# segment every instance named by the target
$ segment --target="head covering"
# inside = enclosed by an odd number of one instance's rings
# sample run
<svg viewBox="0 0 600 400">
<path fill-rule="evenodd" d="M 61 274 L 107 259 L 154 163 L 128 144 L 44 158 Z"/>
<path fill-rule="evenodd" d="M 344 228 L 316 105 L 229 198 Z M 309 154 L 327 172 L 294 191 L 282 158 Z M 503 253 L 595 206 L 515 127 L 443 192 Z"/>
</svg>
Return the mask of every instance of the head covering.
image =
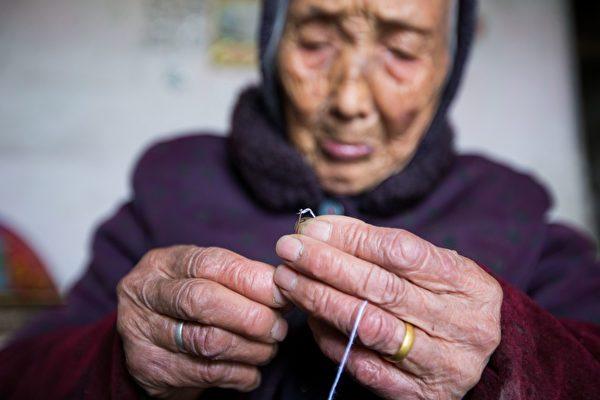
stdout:
<svg viewBox="0 0 600 400">
<path fill-rule="evenodd" d="M 276 65 L 277 51 L 285 26 L 288 7 L 291 0 L 263 0 L 260 24 L 258 34 L 260 67 L 262 79 L 262 92 L 264 101 L 270 116 L 276 124 L 281 124 L 282 120 L 280 102 L 280 90 Z M 453 67 L 447 81 L 447 89 L 443 97 L 447 104 L 440 104 L 438 115 L 442 114 L 440 118 L 444 117 L 451 102 L 455 95 L 462 77 L 464 66 L 470 50 L 476 23 L 477 0 L 454 0 L 458 6 L 458 10 L 452 10 L 450 28 L 456 31 L 451 33 L 449 46 L 454 58 Z"/>
<path fill-rule="evenodd" d="M 288 211 L 300 207 L 317 207 L 326 198 L 336 196 L 324 192 L 315 173 L 299 153 L 286 139 L 281 109 L 281 91 L 276 69 L 276 59 L 279 42 L 284 28 L 289 0 L 263 0 L 259 38 L 259 51 L 262 80 L 260 88 L 251 88 L 242 93 L 234 110 L 230 137 L 232 159 L 246 185 L 256 198 L 270 209 Z M 456 39 L 454 43 L 454 60 L 437 111 L 412 160 L 403 170 L 387 179 L 375 188 L 352 198 L 357 201 L 357 207 L 373 214 L 388 215 L 410 207 L 435 189 L 436 185 L 446 174 L 456 158 L 453 145 L 453 134 L 447 118 L 447 113 L 459 87 L 475 33 L 477 9 L 477 0 L 456 0 L 458 4 L 456 26 Z"/>
</svg>

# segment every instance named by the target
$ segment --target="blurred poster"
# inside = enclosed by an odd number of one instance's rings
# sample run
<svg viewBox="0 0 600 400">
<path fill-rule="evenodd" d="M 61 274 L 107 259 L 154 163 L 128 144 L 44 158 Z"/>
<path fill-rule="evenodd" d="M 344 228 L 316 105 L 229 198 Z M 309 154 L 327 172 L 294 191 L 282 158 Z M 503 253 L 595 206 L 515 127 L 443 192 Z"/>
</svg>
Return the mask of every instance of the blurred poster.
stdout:
<svg viewBox="0 0 600 400">
<path fill-rule="evenodd" d="M 188 48 L 197 48 L 207 43 L 204 39 L 206 35 L 205 23 L 206 9 L 206 0 L 143 0 L 144 29 L 143 40 L 144 45 L 151 48 L 165 48 L 170 50 Z"/>
<path fill-rule="evenodd" d="M 216 65 L 237 66 L 244 66 L 253 65 L 257 62 L 255 39 L 259 13 L 259 5 L 257 0 L 222 0 L 213 3 L 211 15 L 210 19 L 213 26 L 213 38 L 210 48 L 210 52 L 212 60 Z"/>
</svg>

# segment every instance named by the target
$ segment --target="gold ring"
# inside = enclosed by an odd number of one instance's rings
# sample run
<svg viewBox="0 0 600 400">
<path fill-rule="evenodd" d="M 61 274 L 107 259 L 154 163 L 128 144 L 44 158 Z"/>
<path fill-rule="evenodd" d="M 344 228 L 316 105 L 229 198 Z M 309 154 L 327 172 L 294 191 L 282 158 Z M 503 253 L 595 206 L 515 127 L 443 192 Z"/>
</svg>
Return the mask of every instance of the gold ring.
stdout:
<svg viewBox="0 0 600 400">
<path fill-rule="evenodd" d="M 415 338 L 414 327 L 409 322 L 404 322 L 405 326 L 405 334 L 402 343 L 399 348 L 395 355 L 387 358 L 390 361 L 394 363 L 399 363 L 403 361 L 407 357 L 413 346 Z"/>
</svg>

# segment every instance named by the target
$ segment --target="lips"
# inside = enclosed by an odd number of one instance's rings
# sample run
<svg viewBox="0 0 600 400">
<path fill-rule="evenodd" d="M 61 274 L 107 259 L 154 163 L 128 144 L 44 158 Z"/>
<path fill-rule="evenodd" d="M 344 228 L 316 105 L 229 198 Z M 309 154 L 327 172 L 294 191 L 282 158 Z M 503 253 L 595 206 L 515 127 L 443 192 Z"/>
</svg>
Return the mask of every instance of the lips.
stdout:
<svg viewBox="0 0 600 400">
<path fill-rule="evenodd" d="M 356 161 L 370 156 L 374 151 L 373 147 L 363 143 L 354 143 L 352 144 L 340 142 L 332 139 L 323 139 L 320 144 L 324 153 L 331 158 L 338 161 Z"/>
</svg>

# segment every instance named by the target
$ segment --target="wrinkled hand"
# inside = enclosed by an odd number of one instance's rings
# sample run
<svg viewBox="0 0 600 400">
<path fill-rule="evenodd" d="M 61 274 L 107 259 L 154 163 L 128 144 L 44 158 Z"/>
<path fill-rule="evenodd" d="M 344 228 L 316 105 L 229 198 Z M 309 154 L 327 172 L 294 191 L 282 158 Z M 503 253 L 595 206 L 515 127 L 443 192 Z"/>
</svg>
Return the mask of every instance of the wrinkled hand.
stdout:
<svg viewBox="0 0 600 400">
<path fill-rule="evenodd" d="M 328 216 L 309 220 L 301 225 L 299 234 L 286 236 L 277 241 L 276 252 L 288 265 L 277 267 L 275 281 L 285 296 L 310 315 L 309 323 L 318 346 L 332 361 L 339 362 L 362 300 L 370 301 L 358 330 L 357 343 L 351 353 L 347 368 L 357 380 L 381 396 L 391 399 L 459 399 L 479 381 L 483 370 L 500 340 L 500 309 L 503 295 L 499 283 L 472 261 L 452 251 L 437 247 L 403 230 L 376 227 L 348 217 Z M 404 320 L 415 327 L 414 345 L 407 358 L 397 365 L 384 359 L 395 354 L 401 345 L 405 332 Z"/>
<path fill-rule="evenodd" d="M 260 385 L 260 374 L 256 366 L 265 364 L 275 356 L 278 342 L 283 340 L 287 332 L 287 324 L 276 310 L 287 302 L 273 283 L 274 267 L 248 259 L 227 250 L 216 248 L 198 248 L 189 245 L 150 251 L 118 285 L 118 309 L 117 328 L 123 340 L 128 369 L 133 377 L 150 395 L 165 398 L 194 398 L 209 386 L 248 391 Z M 178 349 L 174 339 L 176 325 L 181 320 L 186 321 L 183 330 L 183 352 Z"/>
</svg>

